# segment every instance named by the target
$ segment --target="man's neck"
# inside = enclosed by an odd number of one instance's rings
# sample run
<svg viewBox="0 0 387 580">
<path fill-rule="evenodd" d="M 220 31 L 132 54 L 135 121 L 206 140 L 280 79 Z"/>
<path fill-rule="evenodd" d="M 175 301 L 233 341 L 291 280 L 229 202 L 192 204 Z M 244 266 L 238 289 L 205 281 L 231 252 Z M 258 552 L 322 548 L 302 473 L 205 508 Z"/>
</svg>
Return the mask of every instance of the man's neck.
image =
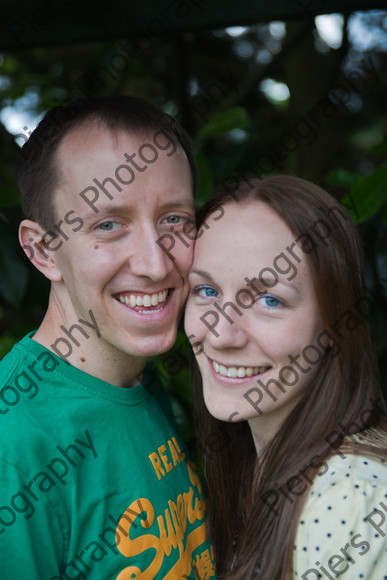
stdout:
<svg viewBox="0 0 387 580">
<path fill-rule="evenodd" d="M 132 387 L 141 383 L 142 373 L 146 363 L 146 358 L 132 356 L 112 346 L 93 330 L 92 320 L 89 321 L 90 326 L 80 324 L 67 326 L 64 322 L 58 321 L 57 316 L 52 316 L 49 308 L 37 332 L 33 335 L 33 339 L 75 367 L 110 384 L 121 387 Z"/>
</svg>

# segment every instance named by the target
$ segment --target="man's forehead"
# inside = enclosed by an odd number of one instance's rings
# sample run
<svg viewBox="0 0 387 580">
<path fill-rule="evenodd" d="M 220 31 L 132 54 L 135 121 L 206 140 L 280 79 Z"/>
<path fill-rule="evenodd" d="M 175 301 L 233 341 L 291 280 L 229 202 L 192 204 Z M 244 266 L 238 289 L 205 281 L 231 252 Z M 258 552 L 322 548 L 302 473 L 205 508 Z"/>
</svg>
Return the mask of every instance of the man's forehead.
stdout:
<svg viewBox="0 0 387 580">
<path fill-rule="evenodd" d="M 58 151 L 57 168 L 58 182 L 56 190 L 57 203 L 62 205 L 75 196 L 79 197 L 76 204 L 80 202 L 95 215 L 103 205 L 111 206 L 114 202 L 122 202 L 129 208 L 130 204 L 138 205 L 138 192 L 152 202 L 157 201 L 152 193 L 161 190 L 169 200 L 176 197 L 185 198 L 188 203 L 192 202 L 191 187 L 187 192 L 186 181 L 192 178 L 187 158 L 183 149 L 161 129 L 154 132 L 146 131 L 137 131 L 113 130 L 103 125 L 87 123 L 65 136 Z M 183 196 L 182 191 L 188 194 Z"/>
<path fill-rule="evenodd" d="M 73 129 L 64 136 L 58 148 L 58 155 L 61 160 L 70 157 L 76 157 L 79 151 L 83 151 L 86 158 L 90 157 L 93 152 L 97 152 L 101 149 L 119 153 L 123 146 L 127 147 L 132 144 L 135 148 L 139 142 L 145 143 L 147 140 L 151 139 L 153 134 L 151 130 L 146 130 L 113 129 L 109 127 L 97 120 L 84 123 L 80 126 Z"/>
</svg>

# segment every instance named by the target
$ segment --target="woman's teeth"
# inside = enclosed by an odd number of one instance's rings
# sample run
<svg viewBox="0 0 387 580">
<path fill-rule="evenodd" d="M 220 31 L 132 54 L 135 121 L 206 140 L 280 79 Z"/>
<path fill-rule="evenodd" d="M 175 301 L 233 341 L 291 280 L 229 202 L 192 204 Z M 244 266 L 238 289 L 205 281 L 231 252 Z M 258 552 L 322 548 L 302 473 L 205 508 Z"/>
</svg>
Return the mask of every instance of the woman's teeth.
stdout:
<svg viewBox="0 0 387 580">
<path fill-rule="evenodd" d="M 259 366 L 249 367 L 226 367 L 220 364 L 213 360 L 212 363 L 215 372 L 223 376 L 231 378 L 241 378 L 250 377 L 261 373 L 267 370 L 269 367 L 264 366 L 258 367 Z"/>
<path fill-rule="evenodd" d="M 141 306 L 142 307 L 149 307 L 156 306 L 161 303 L 165 302 L 168 294 L 168 289 L 155 293 L 151 294 L 135 295 L 137 294 L 121 295 L 121 294 L 117 296 L 120 302 L 127 305 L 131 307 Z"/>
</svg>

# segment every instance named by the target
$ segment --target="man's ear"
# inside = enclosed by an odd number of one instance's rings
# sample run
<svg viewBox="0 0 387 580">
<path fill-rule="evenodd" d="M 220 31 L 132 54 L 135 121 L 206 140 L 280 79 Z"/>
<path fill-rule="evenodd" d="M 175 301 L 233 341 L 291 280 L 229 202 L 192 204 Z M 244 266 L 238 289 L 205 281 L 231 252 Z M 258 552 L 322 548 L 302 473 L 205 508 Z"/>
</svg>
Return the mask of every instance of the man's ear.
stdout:
<svg viewBox="0 0 387 580">
<path fill-rule="evenodd" d="M 20 224 L 19 229 L 19 241 L 23 250 L 33 265 L 51 281 L 59 282 L 62 280 L 62 276 L 56 264 L 53 251 L 48 250 L 44 238 L 47 234 L 37 222 L 25 218 Z"/>
</svg>

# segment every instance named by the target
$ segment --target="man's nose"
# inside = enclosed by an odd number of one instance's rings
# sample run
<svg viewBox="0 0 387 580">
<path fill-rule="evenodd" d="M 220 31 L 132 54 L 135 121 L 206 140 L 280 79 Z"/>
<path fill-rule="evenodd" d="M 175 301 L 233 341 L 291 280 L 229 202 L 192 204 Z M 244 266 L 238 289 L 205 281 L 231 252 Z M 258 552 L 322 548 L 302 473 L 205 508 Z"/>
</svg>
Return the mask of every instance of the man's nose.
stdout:
<svg viewBox="0 0 387 580">
<path fill-rule="evenodd" d="M 173 262 L 163 250 L 156 242 L 158 238 L 157 231 L 153 228 L 143 228 L 142 230 L 133 234 L 136 238 L 136 242 L 128 260 L 130 269 L 133 274 L 139 276 L 147 277 L 156 282 L 165 278 L 173 269 Z"/>
</svg>

